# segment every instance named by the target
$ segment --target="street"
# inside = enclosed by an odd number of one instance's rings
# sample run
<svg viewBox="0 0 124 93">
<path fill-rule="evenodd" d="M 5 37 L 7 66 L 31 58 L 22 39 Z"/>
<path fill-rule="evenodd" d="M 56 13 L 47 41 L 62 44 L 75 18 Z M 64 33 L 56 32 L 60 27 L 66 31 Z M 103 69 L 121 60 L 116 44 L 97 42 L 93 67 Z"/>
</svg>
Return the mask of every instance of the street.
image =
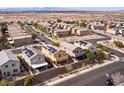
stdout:
<svg viewBox="0 0 124 93">
<path fill-rule="evenodd" d="M 27 25 L 29 26 L 25 26 L 33 32 L 37 34 L 39 36 L 36 38 L 40 39 L 41 42 L 49 43 L 50 41 L 50 39 L 49 39 L 42 34 L 38 33 L 37 32 L 36 30 L 31 27 L 33 26 Z"/>
<path fill-rule="evenodd" d="M 77 74 L 74 76 L 65 80 L 62 80 L 56 83 L 51 84 L 51 85 L 60 86 L 105 86 L 105 75 L 106 73 L 111 74 L 118 72 L 119 72 L 123 73 L 124 71 L 124 62 L 122 61 L 118 61 L 120 62 L 114 62 L 110 64 L 105 65 L 101 67 L 95 69 L 95 68 L 87 72 L 79 74 Z"/>
</svg>

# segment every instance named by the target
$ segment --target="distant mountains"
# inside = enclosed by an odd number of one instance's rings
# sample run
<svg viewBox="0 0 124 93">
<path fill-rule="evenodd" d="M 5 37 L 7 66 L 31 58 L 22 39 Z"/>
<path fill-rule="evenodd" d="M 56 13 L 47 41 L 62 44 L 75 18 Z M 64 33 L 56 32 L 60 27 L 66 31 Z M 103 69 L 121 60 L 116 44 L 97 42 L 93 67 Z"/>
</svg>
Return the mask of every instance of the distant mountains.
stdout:
<svg viewBox="0 0 124 93">
<path fill-rule="evenodd" d="M 84 12 L 92 11 L 96 12 L 94 11 L 98 12 L 96 11 L 101 12 L 124 12 L 124 7 L 36 7 L 24 8 L 26 7 L 22 8 L 17 7 L 19 8 L 14 7 L 12 8 L 6 7 L 8 8 L 0 8 L 0 12 L 77 12 L 75 11 L 79 12 L 83 11 Z"/>
</svg>

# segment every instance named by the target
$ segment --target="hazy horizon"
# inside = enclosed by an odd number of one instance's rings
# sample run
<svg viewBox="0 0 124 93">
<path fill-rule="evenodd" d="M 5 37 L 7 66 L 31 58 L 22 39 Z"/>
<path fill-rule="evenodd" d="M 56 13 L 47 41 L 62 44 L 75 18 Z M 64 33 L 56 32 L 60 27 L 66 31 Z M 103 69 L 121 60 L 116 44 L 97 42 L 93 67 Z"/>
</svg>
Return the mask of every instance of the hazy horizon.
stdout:
<svg viewBox="0 0 124 93">
<path fill-rule="evenodd" d="M 124 7 L 0 7 L 0 11 L 4 12 L 5 10 L 5 12 L 8 11 L 124 11 Z"/>
</svg>

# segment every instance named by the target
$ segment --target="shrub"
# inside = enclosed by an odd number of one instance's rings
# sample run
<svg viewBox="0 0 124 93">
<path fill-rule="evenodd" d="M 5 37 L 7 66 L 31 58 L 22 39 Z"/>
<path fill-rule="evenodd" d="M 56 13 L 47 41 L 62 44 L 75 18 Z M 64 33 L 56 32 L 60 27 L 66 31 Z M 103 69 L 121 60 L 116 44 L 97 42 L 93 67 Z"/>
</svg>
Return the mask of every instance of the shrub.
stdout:
<svg viewBox="0 0 124 93">
<path fill-rule="evenodd" d="M 113 42 L 117 47 L 122 48 L 124 47 L 123 43 L 120 41 L 115 41 L 117 40 L 113 41 Z"/>
<path fill-rule="evenodd" d="M 59 43 L 52 41 L 50 43 L 51 45 L 59 47 L 61 45 Z"/>
<path fill-rule="evenodd" d="M 25 78 L 24 82 L 24 86 L 29 86 L 33 85 L 36 81 L 35 77 L 33 76 L 29 76 Z"/>
<path fill-rule="evenodd" d="M 15 86 L 16 85 L 15 82 L 9 82 L 5 80 L 1 80 L 0 82 L 0 86 Z"/>
</svg>

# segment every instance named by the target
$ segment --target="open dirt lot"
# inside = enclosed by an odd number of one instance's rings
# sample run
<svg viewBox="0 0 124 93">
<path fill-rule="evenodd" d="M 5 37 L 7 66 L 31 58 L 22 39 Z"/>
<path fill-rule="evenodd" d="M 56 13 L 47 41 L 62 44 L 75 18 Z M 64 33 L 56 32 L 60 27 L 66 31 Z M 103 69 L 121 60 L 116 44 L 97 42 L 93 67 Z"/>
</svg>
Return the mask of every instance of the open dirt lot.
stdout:
<svg viewBox="0 0 124 93">
<path fill-rule="evenodd" d="M 61 12 L 55 13 L 51 13 L 53 12 L 47 13 L 37 13 L 31 12 L 33 13 L 1 13 L 0 16 L 0 21 L 19 21 L 17 20 L 26 21 L 37 21 L 44 20 L 57 19 L 57 18 L 65 20 L 73 20 L 84 19 L 88 19 L 86 20 L 93 18 L 93 19 L 95 18 L 104 19 L 102 18 L 107 19 L 113 16 L 124 16 L 124 13 L 114 13 L 108 12 L 110 13 L 106 12 L 108 13 L 104 12 L 65 12 L 59 13 Z"/>
</svg>

